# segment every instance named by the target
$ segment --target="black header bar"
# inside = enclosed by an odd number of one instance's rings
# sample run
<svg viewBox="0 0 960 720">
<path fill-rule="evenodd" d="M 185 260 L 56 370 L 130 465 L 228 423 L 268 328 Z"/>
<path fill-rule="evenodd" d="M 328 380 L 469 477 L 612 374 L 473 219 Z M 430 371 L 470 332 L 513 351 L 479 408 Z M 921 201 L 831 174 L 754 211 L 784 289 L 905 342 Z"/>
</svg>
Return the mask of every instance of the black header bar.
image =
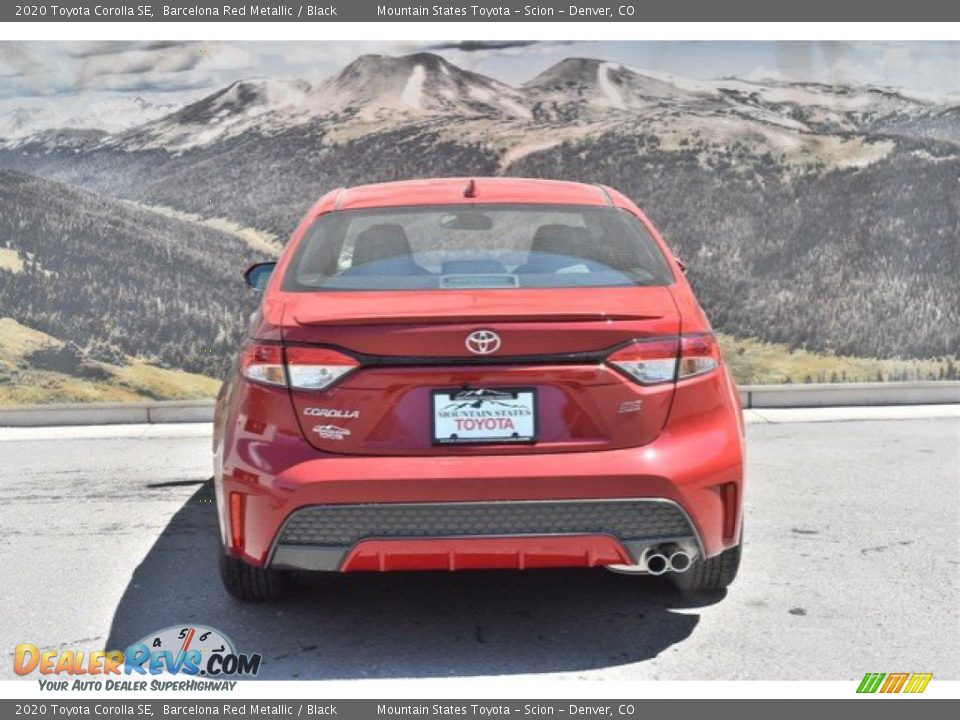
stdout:
<svg viewBox="0 0 960 720">
<path fill-rule="evenodd" d="M 879 0 L 860 3 L 831 0 L 809 0 L 799 3 L 764 0 L 647 0 L 640 2 L 594 0 L 525 2 L 486 0 L 405 2 L 396 0 L 317 0 L 313 2 L 262 0 L 258 2 L 197 0 L 60 0 L 56 2 L 4 3 L 0 9 L 0 22 L 368 22 L 422 22 L 426 21 L 467 22 L 737 22 L 944 22 L 960 20 L 960 4 L 933 0 L 913 0 L 908 3 Z"/>
</svg>

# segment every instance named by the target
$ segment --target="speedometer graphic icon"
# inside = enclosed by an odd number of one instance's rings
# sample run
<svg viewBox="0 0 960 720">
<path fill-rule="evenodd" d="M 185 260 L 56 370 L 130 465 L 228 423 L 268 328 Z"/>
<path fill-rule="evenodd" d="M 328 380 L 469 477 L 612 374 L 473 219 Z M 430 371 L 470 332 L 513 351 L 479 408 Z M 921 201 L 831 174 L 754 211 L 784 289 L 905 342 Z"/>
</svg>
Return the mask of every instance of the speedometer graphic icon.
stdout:
<svg viewBox="0 0 960 720">
<path fill-rule="evenodd" d="M 223 658 L 237 656 L 233 643 L 222 633 L 215 629 L 200 625 L 179 625 L 166 628 L 158 632 L 149 634 L 130 647 L 125 656 L 125 664 L 128 668 L 127 672 L 153 674 L 171 674 L 184 673 L 192 675 L 206 675 L 211 658 L 216 655 Z"/>
</svg>

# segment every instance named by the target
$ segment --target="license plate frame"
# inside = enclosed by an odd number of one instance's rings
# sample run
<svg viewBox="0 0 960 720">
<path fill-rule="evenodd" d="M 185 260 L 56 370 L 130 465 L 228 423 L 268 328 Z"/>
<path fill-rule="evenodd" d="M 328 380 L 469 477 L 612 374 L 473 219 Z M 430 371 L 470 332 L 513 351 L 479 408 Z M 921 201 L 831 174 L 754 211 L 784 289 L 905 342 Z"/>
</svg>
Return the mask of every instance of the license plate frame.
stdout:
<svg viewBox="0 0 960 720">
<path fill-rule="evenodd" d="M 454 388 L 437 388 L 430 391 L 431 442 L 435 445 L 481 445 L 504 444 L 536 444 L 538 435 L 537 418 L 538 397 L 536 389 L 532 387 L 509 387 L 471 388 L 458 387 Z M 493 416 L 482 418 L 470 418 L 470 413 L 462 414 L 463 419 L 475 419 L 479 420 L 508 418 L 512 421 L 520 421 L 521 427 L 510 434 L 508 429 L 494 435 L 480 434 L 472 430 L 464 430 L 469 434 L 465 436 L 448 432 L 444 438 L 438 434 L 450 429 L 450 425 L 438 416 L 438 398 L 448 403 L 458 403 L 458 396 L 460 402 L 467 403 L 481 401 L 480 407 L 475 409 L 484 410 L 483 406 L 501 403 L 500 407 L 488 408 L 488 412 L 493 411 Z M 511 414 L 506 411 L 512 409 L 516 410 L 527 409 L 529 414 L 521 415 Z M 474 393 L 473 397 L 464 393 Z M 509 400 L 504 395 L 512 396 Z M 496 414 L 499 409 L 503 414 Z"/>
</svg>

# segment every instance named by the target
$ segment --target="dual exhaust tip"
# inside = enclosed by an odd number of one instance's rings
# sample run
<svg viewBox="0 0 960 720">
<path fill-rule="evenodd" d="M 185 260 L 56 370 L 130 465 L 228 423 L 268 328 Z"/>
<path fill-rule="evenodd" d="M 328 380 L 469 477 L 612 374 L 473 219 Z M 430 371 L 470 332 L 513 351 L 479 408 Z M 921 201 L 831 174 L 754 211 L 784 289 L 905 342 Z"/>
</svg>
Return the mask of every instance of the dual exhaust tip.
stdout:
<svg viewBox="0 0 960 720">
<path fill-rule="evenodd" d="M 651 549 L 645 556 L 646 571 L 651 575 L 658 576 L 668 572 L 684 573 L 692 566 L 692 556 L 681 548 L 674 546 L 659 546 Z"/>
</svg>

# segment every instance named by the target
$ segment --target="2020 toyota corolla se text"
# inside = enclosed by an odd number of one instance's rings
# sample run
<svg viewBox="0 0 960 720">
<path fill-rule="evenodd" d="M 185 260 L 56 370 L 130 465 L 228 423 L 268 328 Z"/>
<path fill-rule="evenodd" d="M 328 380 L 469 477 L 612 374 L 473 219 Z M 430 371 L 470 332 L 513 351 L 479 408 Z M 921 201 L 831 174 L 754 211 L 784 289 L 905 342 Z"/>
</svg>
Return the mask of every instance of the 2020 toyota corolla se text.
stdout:
<svg viewBox="0 0 960 720">
<path fill-rule="evenodd" d="M 246 280 L 264 293 L 233 371 L 218 400 L 215 424 L 215 484 L 222 543 L 222 577 L 229 593 L 248 600 L 280 597 L 297 571 L 367 571 L 604 566 L 626 572 L 669 575 L 683 591 L 723 589 L 735 578 L 740 558 L 743 473 L 743 431 L 739 398 L 708 322 L 676 261 L 651 223 L 633 203 L 614 189 L 576 183 L 509 178 L 407 181 L 336 190 L 321 198 L 302 220 L 278 262 L 250 267 Z"/>
</svg>

